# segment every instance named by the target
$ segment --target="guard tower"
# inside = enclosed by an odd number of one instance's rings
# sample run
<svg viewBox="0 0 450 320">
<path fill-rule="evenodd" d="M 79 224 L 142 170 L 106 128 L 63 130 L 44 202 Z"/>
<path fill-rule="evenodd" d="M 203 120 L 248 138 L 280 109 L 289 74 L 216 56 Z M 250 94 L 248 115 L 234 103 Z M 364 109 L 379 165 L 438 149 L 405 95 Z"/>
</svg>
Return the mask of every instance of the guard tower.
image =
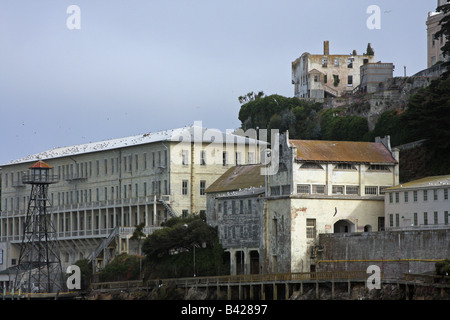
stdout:
<svg viewBox="0 0 450 320">
<path fill-rule="evenodd" d="M 29 173 L 24 175 L 22 179 L 24 184 L 31 184 L 31 192 L 27 212 L 26 219 L 23 226 L 23 236 L 20 251 L 15 282 L 14 287 L 17 293 L 19 289 L 24 293 L 55 293 L 67 291 L 64 284 L 63 279 L 57 235 L 49 210 L 51 206 L 48 197 L 48 185 L 58 182 L 58 177 L 50 173 L 53 167 L 42 161 L 38 161 L 29 168 Z"/>
</svg>

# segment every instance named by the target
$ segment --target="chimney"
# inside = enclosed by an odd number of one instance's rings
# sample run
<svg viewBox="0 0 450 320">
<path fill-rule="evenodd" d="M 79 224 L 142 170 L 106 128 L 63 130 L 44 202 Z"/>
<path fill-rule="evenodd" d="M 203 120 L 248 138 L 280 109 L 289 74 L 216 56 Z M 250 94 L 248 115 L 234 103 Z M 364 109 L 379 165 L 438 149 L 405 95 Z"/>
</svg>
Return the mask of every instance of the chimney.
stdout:
<svg viewBox="0 0 450 320">
<path fill-rule="evenodd" d="M 328 41 L 324 41 L 324 55 L 329 55 L 329 41 L 327 40 Z"/>
</svg>

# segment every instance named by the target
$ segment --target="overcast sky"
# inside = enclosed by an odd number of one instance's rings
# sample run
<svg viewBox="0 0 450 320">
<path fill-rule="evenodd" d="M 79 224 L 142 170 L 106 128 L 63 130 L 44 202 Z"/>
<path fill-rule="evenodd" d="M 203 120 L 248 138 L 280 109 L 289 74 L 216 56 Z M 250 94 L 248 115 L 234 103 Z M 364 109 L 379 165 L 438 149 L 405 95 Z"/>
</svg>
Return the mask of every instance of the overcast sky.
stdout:
<svg viewBox="0 0 450 320">
<path fill-rule="evenodd" d="M 396 76 L 402 76 L 405 65 L 409 76 L 426 68 L 426 21 L 428 12 L 436 10 L 436 0 L 236 0 L 108 0 L 38 0 L 1 0 L 0 5 L 0 164 L 49 149 L 192 125 L 194 121 L 201 121 L 204 127 L 224 130 L 238 128 L 239 96 L 251 91 L 293 96 L 294 88 L 291 82 L 291 63 L 304 52 L 319 54 L 323 52 L 323 40 L 330 40 L 330 54 L 350 54 L 354 48 L 361 55 L 370 41 L 375 51 L 376 61 L 394 62 Z M 372 16 L 366 12 L 369 5 L 377 5 L 381 10 L 380 29 L 368 29 L 367 20 Z M 80 15 L 66 9 L 71 5 L 78 5 Z M 78 21 L 80 29 L 68 29 L 67 19 L 73 27 Z"/>
</svg>

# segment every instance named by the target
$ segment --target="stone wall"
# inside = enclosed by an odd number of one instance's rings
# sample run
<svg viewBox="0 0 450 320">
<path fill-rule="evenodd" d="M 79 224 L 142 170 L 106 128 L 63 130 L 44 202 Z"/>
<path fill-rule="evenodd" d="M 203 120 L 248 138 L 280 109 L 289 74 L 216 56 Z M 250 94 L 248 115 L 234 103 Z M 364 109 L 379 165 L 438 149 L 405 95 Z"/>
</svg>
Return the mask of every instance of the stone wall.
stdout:
<svg viewBox="0 0 450 320">
<path fill-rule="evenodd" d="M 394 278 L 403 277 L 403 273 L 416 273 L 435 272 L 435 260 L 450 258 L 450 228 L 445 229 L 431 230 L 395 231 L 361 233 L 319 234 L 319 252 L 316 258 L 316 268 L 321 271 L 332 270 L 366 270 L 369 265 L 378 265 L 386 278 Z"/>
</svg>

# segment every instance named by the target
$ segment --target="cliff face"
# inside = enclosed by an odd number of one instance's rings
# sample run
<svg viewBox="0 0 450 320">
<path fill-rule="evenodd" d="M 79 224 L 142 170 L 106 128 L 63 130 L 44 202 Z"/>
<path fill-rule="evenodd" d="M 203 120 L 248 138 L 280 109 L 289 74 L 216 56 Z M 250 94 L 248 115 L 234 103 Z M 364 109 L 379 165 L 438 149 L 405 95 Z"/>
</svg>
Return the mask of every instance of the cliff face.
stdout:
<svg viewBox="0 0 450 320">
<path fill-rule="evenodd" d="M 390 79 L 385 82 L 379 84 L 378 91 L 373 93 L 365 93 L 367 94 L 358 93 L 338 98 L 331 99 L 325 103 L 324 108 L 329 108 L 346 107 L 346 111 L 348 115 L 355 115 L 367 118 L 369 126 L 369 130 L 373 130 L 377 121 L 383 112 L 391 110 L 397 110 L 401 111 L 406 108 L 409 98 L 420 89 L 427 87 L 437 76 L 413 76 L 411 77 L 395 77 Z"/>
</svg>

